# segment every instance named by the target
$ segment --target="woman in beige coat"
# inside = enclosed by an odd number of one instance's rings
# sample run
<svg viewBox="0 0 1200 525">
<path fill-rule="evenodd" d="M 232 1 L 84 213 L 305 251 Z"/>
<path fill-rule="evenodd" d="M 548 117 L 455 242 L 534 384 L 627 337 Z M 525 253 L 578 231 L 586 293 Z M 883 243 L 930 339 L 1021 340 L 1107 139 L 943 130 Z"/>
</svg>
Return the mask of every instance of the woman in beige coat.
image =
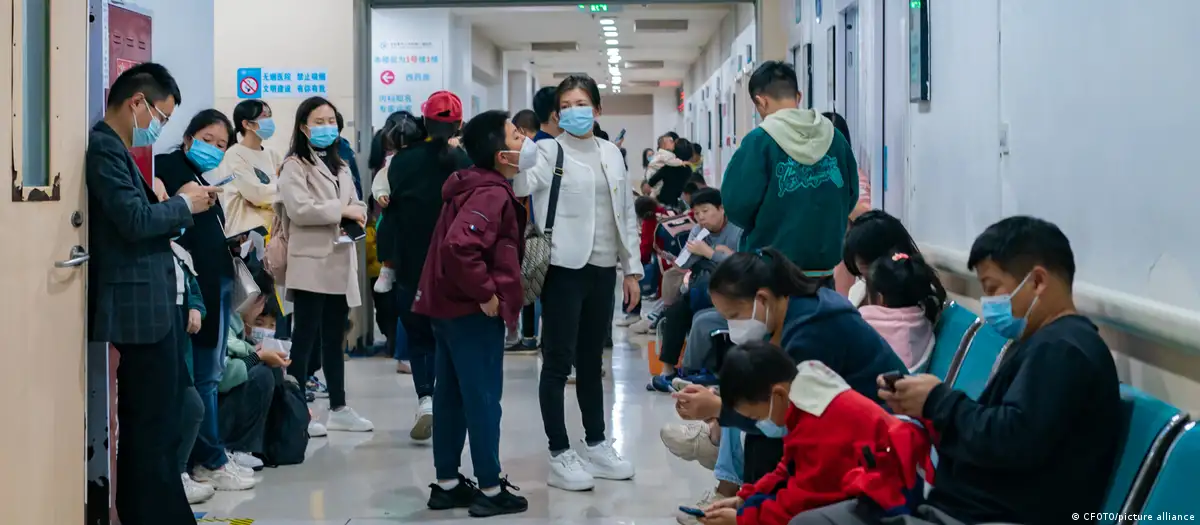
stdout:
<svg viewBox="0 0 1200 525">
<path fill-rule="evenodd" d="M 344 220 L 366 224 L 366 205 L 358 199 L 348 165 L 338 155 L 336 143 L 338 136 L 335 107 L 328 101 L 318 96 L 303 101 L 297 112 L 290 151 L 282 166 L 278 183 L 280 199 L 286 218 L 288 241 L 286 280 L 287 295 L 293 304 L 292 361 L 287 372 L 304 385 L 312 358 L 322 357 L 331 409 L 326 424 L 328 431 L 373 431 L 373 424 L 346 405 L 342 342 L 350 308 L 360 306 L 360 301 L 355 242 L 346 242 L 340 225 Z"/>
</svg>

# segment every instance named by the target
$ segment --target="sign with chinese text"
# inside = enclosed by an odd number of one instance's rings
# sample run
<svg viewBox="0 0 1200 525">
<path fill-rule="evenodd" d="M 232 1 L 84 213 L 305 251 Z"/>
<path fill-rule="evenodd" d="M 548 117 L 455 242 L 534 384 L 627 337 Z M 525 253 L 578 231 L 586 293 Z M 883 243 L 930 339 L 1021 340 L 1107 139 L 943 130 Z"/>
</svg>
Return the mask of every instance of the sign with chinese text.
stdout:
<svg viewBox="0 0 1200 525">
<path fill-rule="evenodd" d="M 251 99 L 292 97 L 305 98 L 315 96 L 328 96 L 328 74 L 326 69 L 302 68 L 239 68 L 237 72 L 237 95 L 239 99 Z"/>
<path fill-rule="evenodd" d="M 376 130 L 383 126 L 388 116 L 397 111 L 407 111 L 421 117 L 420 106 L 432 93 L 445 89 L 443 45 L 440 41 L 414 39 L 407 40 L 383 37 L 376 39 L 373 49 L 372 70 L 375 80 L 372 85 L 372 124 Z"/>
</svg>

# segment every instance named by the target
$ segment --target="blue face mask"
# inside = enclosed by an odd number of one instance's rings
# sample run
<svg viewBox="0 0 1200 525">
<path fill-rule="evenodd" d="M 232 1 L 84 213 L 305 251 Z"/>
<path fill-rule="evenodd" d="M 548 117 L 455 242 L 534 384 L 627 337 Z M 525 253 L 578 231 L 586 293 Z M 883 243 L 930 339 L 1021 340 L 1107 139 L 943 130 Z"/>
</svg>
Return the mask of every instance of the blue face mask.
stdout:
<svg viewBox="0 0 1200 525">
<path fill-rule="evenodd" d="M 203 172 L 211 171 L 219 166 L 224 156 L 224 151 L 197 138 L 193 138 L 191 145 L 186 153 L 187 157 Z"/>
<path fill-rule="evenodd" d="M 310 128 L 310 142 L 312 146 L 322 149 L 331 146 L 337 139 L 339 135 L 336 125 L 323 125 Z"/>
<path fill-rule="evenodd" d="M 134 118 L 134 127 L 132 139 L 132 147 L 141 147 L 152 146 L 158 139 L 161 134 L 163 125 L 162 121 L 167 117 L 160 112 L 147 100 L 145 103 L 149 113 L 150 113 L 149 122 L 146 128 L 139 127 L 136 112 Z M 157 113 L 161 118 L 155 118 L 153 113 Z"/>
<path fill-rule="evenodd" d="M 763 433 L 766 437 L 779 439 L 784 437 L 788 431 L 786 427 L 776 424 L 768 417 L 768 419 L 759 421 L 756 422 L 756 428 Z M 769 409 L 769 414 L 773 413 L 773 405 L 774 397 L 772 394 Z"/>
<path fill-rule="evenodd" d="M 267 140 L 273 136 L 276 130 L 275 124 L 272 118 L 268 117 L 266 118 L 262 118 L 256 121 L 259 127 L 260 128 L 254 132 L 263 140 Z"/>
<path fill-rule="evenodd" d="M 1002 336 L 1008 339 L 1019 339 L 1024 333 L 1027 323 L 1027 317 L 1036 305 L 1039 298 L 1035 297 L 1024 317 L 1020 318 L 1015 318 L 1012 309 L 1012 297 L 1020 291 L 1029 279 L 1031 274 L 1027 274 L 1018 287 L 1012 293 L 992 296 L 981 297 L 981 316 L 986 323 Z"/>
<path fill-rule="evenodd" d="M 592 131 L 594 126 L 594 115 L 592 107 L 584 106 L 576 106 L 559 110 L 559 126 L 564 130 L 576 136 L 582 136 L 586 135 Z"/>
</svg>

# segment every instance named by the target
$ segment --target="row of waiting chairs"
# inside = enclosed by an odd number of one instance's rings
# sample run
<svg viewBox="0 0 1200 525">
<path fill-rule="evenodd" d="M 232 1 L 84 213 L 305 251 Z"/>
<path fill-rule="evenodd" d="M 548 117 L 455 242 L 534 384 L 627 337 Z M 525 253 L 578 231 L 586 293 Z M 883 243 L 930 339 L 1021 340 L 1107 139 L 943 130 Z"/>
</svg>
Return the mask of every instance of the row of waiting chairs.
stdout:
<svg viewBox="0 0 1200 525">
<path fill-rule="evenodd" d="M 1135 515 L 1152 515 L 1154 521 L 1176 521 L 1159 517 L 1164 513 L 1200 515 L 1200 500 L 1194 488 L 1200 468 L 1200 428 L 1180 409 L 1123 383 L 1121 387 L 1122 410 L 1121 419 L 1127 430 L 1118 447 L 1118 460 L 1102 510 L 1107 517 L 1097 523 L 1122 525 L 1139 523 Z M 937 376 L 951 386 L 977 399 L 1004 358 L 1011 343 L 967 309 L 951 301 L 944 309 L 935 329 L 936 337 L 928 372 Z"/>
</svg>

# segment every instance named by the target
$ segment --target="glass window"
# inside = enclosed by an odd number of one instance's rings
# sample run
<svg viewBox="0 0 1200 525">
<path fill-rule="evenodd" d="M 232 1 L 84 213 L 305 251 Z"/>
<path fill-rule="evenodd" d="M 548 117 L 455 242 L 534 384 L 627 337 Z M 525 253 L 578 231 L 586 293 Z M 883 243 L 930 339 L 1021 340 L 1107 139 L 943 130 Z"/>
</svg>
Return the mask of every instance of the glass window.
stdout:
<svg viewBox="0 0 1200 525">
<path fill-rule="evenodd" d="M 21 102 L 20 106 L 21 130 L 21 182 L 24 187 L 50 187 L 49 163 L 50 79 L 49 51 L 50 47 L 50 5 L 46 0 L 21 0 L 18 8 L 22 10 L 20 25 L 22 36 L 19 41 L 14 37 L 14 43 L 19 43 L 14 58 L 19 58 L 21 77 Z"/>
</svg>

